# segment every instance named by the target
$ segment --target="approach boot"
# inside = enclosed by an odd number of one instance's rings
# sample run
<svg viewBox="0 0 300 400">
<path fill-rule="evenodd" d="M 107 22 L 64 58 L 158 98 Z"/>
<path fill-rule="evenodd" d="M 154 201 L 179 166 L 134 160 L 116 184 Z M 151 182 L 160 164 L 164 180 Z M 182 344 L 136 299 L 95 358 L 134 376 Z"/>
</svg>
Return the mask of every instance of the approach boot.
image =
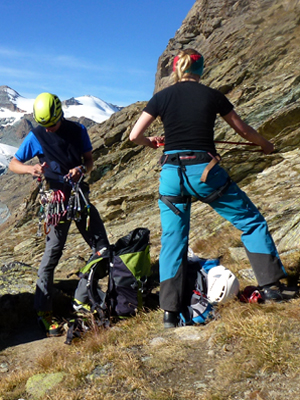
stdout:
<svg viewBox="0 0 300 400">
<path fill-rule="evenodd" d="M 164 328 L 166 329 L 170 328 L 174 328 L 178 326 L 179 318 L 179 314 L 178 312 L 164 311 L 164 318 L 163 316 Z"/>
<path fill-rule="evenodd" d="M 289 287 L 279 282 L 276 282 L 276 283 L 269 285 L 264 286 L 262 289 L 263 297 L 266 302 L 275 302 L 286 301 L 290 300 L 299 296 L 299 288 L 297 287 Z"/>
<path fill-rule="evenodd" d="M 60 326 L 53 318 L 52 312 L 37 311 L 38 318 L 38 322 L 41 328 L 46 332 L 47 336 L 61 336 L 62 334 Z"/>
</svg>

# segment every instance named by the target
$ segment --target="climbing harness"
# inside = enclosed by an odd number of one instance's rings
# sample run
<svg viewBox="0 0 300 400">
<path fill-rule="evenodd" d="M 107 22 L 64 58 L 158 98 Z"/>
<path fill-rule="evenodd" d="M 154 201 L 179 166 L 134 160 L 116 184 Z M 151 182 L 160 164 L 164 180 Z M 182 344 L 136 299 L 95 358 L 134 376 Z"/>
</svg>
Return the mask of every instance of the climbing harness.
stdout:
<svg viewBox="0 0 300 400">
<path fill-rule="evenodd" d="M 184 177 L 187 184 L 193 192 L 193 196 L 198 200 L 204 203 L 210 204 L 211 203 L 222 196 L 228 189 L 232 182 L 231 178 L 229 177 L 223 186 L 220 187 L 209 195 L 205 197 L 200 196 L 194 189 L 190 183 L 186 171 L 186 165 L 193 165 L 197 164 L 208 163 L 201 176 L 200 181 L 205 183 L 209 172 L 221 159 L 221 158 L 218 154 L 214 156 L 207 152 L 195 152 L 192 151 L 188 152 L 183 152 L 171 154 L 163 154 L 160 160 L 160 165 L 169 164 L 179 166 L 178 171 L 180 182 L 181 196 L 167 196 L 159 194 L 159 199 L 166 204 L 177 216 L 182 212 L 174 204 L 185 204 L 184 209 L 187 209 L 188 204 L 191 203 L 191 196 L 183 194 L 184 184 Z M 215 140 L 215 143 L 253 146 L 260 146 L 256 144 L 248 142 L 236 142 Z M 156 142 L 157 147 L 164 146 L 164 143 Z M 248 150 L 247 151 L 260 152 L 263 150 Z"/>
<path fill-rule="evenodd" d="M 165 204 L 177 215 L 179 215 L 181 212 L 178 207 L 175 206 L 175 204 L 185 204 L 184 208 L 187 209 L 188 204 L 191 203 L 191 196 L 168 196 L 159 194 L 159 199 Z"/>
<path fill-rule="evenodd" d="M 203 152 L 195 152 L 192 151 L 188 152 L 183 152 L 172 154 L 165 154 L 160 158 L 161 165 L 167 164 L 176 165 L 178 166 L 178 173 L 180 181 L 180 186 L 181 196 L 171 196 L 159 195 L 159 199 L 165 204 L 178 216 L 181 212 L 174 204 L 185 204 L 184 209 L 186 210 L 189 203 L 191 203 L 191 196 L 187 195 L 184 195 L 184 179 L 192 191 L 194 197 L 204 203 L 210 204 L 211 203 L 222 196 L 228 189 L 232 182 L 231 178 L 229 176 L 228 178 L 224 185 L 223 185 L 205 197 L 200 196 L 192 186 L 189 181 L 186 171 L 186 165 L 192 165 L 204 163 L 208 163 L 204 170 L 200 179 L 202 183 L 206 181 L 209 172 L 221 159 L 219 155 L 214 156 L 209 153 Z"/>
<path fill-rule="evenodd" d="M 39 177 L 37 180 L 39 189 L 39 203 L 40 201 L 39 218 L 37 236 L 42 236 L 43 232 L 47 235 L 50 231 L 51 226 L 55 227 L 60 223 L 64 222 L 65 220 L 69 221 L 73 220 L 77 222 L 81 220 L 83 210 L 87 213 L 86 226 L 86 230 L 88 230 L 90 225 L 90 205 L 84 194 L 81 186 L 84 175 L 82 172 L 80 179 L 75 183 L 68 175 L 64 176 L 65 183 L 71 188 L 67 203 L 66 202 L 66 197 L 63 191 L 61 190 L 46 189 L 46 180 Z M 81 203 L 81 198 L 82 198 L 84 205 L 83 209 Z M 41 229 L 43 225 L 44 229 Z"/>
</svg>

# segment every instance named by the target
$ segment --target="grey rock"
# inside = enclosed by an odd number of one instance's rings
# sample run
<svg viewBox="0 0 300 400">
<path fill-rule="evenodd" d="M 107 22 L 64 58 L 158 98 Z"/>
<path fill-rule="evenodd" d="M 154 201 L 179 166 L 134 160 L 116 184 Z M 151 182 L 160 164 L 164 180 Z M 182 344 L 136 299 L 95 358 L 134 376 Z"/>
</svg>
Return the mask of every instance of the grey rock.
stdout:
<svg viewBox="0 0 300 400">
<path fill-rule="evenodd" d="M 169 84 L 172 60 L 179 47 L 191 46 L 181 42 L 190 39 L 194 46 L 204 54 L 206 64 L 203 83 L 224 91 L 241 116 L 275 144 L 276 152 L 270 155 L 248 151 L 257 149 L 244 146 L 218 145 L 217 149 L 222 156 L 222 165 L 257 206 L 268 221 L 269 227 L 280 253 L 297 252 L 300 237 L 299 218 L 299 166 L 300 123 L 299 119 L 300 73 L 295 68 L 299 59 L 299 2 L 294 2 L 290 8 L 284 0 L 272 1 L 207 1 L 197 0 L 189 13 L 159 59 L 156 77 L 155 92 Z M 92 124 L 88 129 L 93 146 L 94 169 L 87 177 L 91 188 L 90 198 L 102 215 L 111 244 L 138 226 L 146 226 L 151 231 L 151 259 L 157 263 L 160 249 L 160 218 L 157 204 L 160 168 L 158 163 L 163 149 L 154 150 L 133 144 L 128 138 L 131 130 L 146 104 L 145 100 L 123 108 L 101 124 Z M 28 176 L 18 176 L 8 171 L 1 179 L 1 201 L 9 207 L 11 215 L 0 228 L 0 266 L 17 261 L 33 266 L 24 273 L 23 288 L 33 287 L 37 269 L 44 250 L 44 238 L 36 238 L 39 205 L 36 186 Z M 192 248 L 201 239 L 207 240 L 229 225 L 205 204 L 194 202 L 192 206 L 190 244 Z M 81 263 L 77 259 L 87 260 L 91 252 L 73 225 L 63 255 L 56 271 L 56 280 L 62 280 Z M 243 141 L 225 124 L 217 118 L 215 137 L 220 140 L 231 141 Z M 15 293 L 18 288 L 13 277 L 21 273 L 11 270 L 4 277 L 13 283 L 8 285 L 0 279 L 2 293 Z M 248 269 L 248 264 L 237 244 L 237 249 L 229 249 L 233 257 L 238 259 L 241 274 Z M 163 135 L 163 126 L 157 119 L 147 131 L 145 135 Z M 203 257 L 214 257 L 219 255 L 211 248 Z M 247 279 L 254 278 L 247 273 Z"/>
</svg>

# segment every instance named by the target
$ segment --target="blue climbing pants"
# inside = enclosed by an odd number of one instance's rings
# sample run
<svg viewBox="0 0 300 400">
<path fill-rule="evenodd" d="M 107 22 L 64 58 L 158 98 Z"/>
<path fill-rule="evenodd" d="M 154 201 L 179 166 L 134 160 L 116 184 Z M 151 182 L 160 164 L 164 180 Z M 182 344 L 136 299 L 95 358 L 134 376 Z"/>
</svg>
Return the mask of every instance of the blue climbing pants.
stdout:
<svg viewBox="0 0 300 400">
<path fill-rule="evenodd" d="M 220 197 L 209 204 L 216 212 L 230 222 L 242 232 L 241 238 L 259 286 L 271 284 L 287 275 L 279 257 L 276 247 L 270 234 L 265 219 L 243 191 L 238 187 L 236 183 L 232 182 L 226 192 Z M 162 231 L 160 261 L 160 305 L 162 309 L 169 311 L 181 311 L 183 306 L 187 265 L 187 254 L 189 237 L 191 204 L 174 204 L 181 212 L 177 216 L 163 201 L 159 200 Z M 208 164 L 189 165 L 185 166 L 187 179 L 184 176 L 183 181 L 184 195 L 195 195 L 186 180 L 201 197 L 206 197 L 214 191 L 224 185 L 229 177 L 226 171 L 217 164 L 210 170 L 205 183 L 199 181 L 203 171 Z M 179 166 L 166 164 L 161 169 L 159 195 L 172 196 L 181 196 Z"/>
</svg>

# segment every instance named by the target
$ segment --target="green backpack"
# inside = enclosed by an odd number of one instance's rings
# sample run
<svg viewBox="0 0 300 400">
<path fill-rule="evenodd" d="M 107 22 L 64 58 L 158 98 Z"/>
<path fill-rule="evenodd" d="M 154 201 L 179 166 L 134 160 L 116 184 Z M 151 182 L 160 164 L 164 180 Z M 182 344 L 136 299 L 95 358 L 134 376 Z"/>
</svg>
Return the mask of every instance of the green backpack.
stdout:
<svg viewBox="0 0 300 400">
<path fill-rule="evenodd" d="M 101 311 L 100 314 L 103 315 L 103 311 L 109 315 L 122 317 L 135 315 L 137 311 L 143 307 L 143 299 L 149 291 L 148 279 L 152 274 L 150 256 L 150 231 L 146 228 L 136 228 L 125 236 L 121 238 L 103 255 L 95 255 L 85 267 L 80 271 L 82 275 L 88 275 L 87 284 L 88 297 L 93 310 Z M 105 292 L 101 289 L 99 281 L 108 275 L 108 284 Z"/>
</svg>

